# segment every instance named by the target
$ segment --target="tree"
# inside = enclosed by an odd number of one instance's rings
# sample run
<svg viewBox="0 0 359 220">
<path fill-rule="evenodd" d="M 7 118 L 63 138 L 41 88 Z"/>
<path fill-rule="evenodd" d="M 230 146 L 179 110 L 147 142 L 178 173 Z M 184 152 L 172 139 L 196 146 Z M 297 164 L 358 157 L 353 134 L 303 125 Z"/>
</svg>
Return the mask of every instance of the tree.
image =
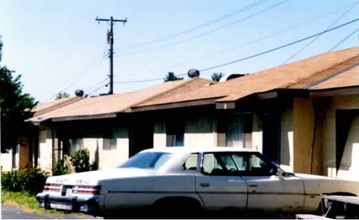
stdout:
<svg viewBox="0 0 359 220">
<path fill-rule="evenodd" d="M 71 96 L 67 93 L 65 92 L 59 92 L 56 96 L 56 100 L 62 99 L 63 98 L 67 98 Z"/>
<path fill-rule="evenodd" d="M 30 111 L 36 104 L 34 99 L 27 93 L 22 93 L 22 85 L 20 81 L 21 75 L 14 78 L 12 75 L 13 71 L 11 71 L 6 67 L 0 65 L 0 103 L 1 125 L 1 152 L 6 152 L 7 149 L 14 149 L 19 142 L 19 137 L 21 137 L 28 126 L 24 121 L 29 118 L 34 114 Z M 2 51 L 2 43 L 0 40 L 0 55 Z"/>
<path fill-rule="evenodd" d="M 167 73 L 165 80 L 164 78 L 164 82 L 173 81 L 179 80 L 183 80 L 183 77 L 179 77 L 175 76 L 176 75 L 172 72 L 168 72 L 168 75 Z"/>
<path fill-rule="evenodd" d="M 215 81 L 219 82 L 224 75 L 221 73 L 213 73 L 211 77 L 212 80 Z"/>
</svg>

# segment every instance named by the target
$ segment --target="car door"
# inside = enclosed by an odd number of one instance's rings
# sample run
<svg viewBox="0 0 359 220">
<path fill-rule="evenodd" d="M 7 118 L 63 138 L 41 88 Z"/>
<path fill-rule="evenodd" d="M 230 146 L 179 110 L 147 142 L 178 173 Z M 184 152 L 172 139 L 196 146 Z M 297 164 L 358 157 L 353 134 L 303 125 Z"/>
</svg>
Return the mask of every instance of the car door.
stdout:
<svg viewBox="0 0 359 220">
<path fill-rule="evenodd" d="M 216 153 L 205 153 L 202 155 L 201 172 L 196 177 L 196 189 L 204 204 L 206 210 L 218 210 L 222 209 L 233 210 L 240 210 L 246 208 L 247 196 L 247 187 L 246 183 L 242 178 L 242 177 L 233 172 L 235 168 L 234 161 L 230 159 L 230 157 Z M 227 157 L 227 160 L 221 160 L 226 157 Z"/>
<path fill-rule="evenodd" d="M 271 211 L 301 211 L 304 204 L 304 186 L 301 180 L 293 175 L 289 175 L 286 177 L 281 175 L 277 175 L 277 169 L 275 166 L 260 155 L 256 153 L 249 153 L 246 158 L 247 169 L 242 178 L 246 183 L 248 187 L 248 209 L 257 209 Z"/>
</svg>

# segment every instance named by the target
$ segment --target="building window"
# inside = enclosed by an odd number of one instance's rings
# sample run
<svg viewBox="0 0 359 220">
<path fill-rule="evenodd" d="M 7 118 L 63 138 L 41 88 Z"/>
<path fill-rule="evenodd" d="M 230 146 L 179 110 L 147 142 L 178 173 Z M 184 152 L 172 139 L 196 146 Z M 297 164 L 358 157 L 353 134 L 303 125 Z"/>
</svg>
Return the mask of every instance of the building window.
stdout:
<svg viewBox="0 0 359 220">
<path fill-rule="evenodd" d="M 168 122 L 166 126 L 166 145 L 169 146 L 184 146 L 184 124 L 183 122 L 175 121 L 170 121 L 172 122 Z"/>
<path fill-rule="evenodd" d="M 230 147 L 235 147 L 250 148 L 252 144 L 252 139 L 251 135 L 252 131 L 253 115 L 251 114 L 241 114 L 239 115 L 230 115 L 219 119 L 218 122 L 217 129 L 218 133 L 222 133 L 224 136 L 224 142 L 220 144 L 222 145 Z"/>
<path fill-rule="evenodd" d="M 349 109 L 347 110 L 337 110 L 336 113 L 336 167 L 338 171 L 339 169 L 342 161 L 346 143 L 347 141 L 354 118 L 359 117 L 359 110 Z"/>
<path fill-rule="evenodd" d="M 113 127 L 107 127 L 104 129 L 103 138 L 103 150 L 112 150 L 117 148 L 117 140 L 115 136 L 114 135 L 114 131 Z"/>
<path fill-rule="evenodd" d="M 263 140 L 263 154 L 267 156 L 270 160 L 277 164 L 280 164 L 280 139 L 281 125 L 280 127 L 281 121 L 281 115 L 278 113 L 269 113 L 267 114 L 263 114 L 262 118 Z"/>
</svg>

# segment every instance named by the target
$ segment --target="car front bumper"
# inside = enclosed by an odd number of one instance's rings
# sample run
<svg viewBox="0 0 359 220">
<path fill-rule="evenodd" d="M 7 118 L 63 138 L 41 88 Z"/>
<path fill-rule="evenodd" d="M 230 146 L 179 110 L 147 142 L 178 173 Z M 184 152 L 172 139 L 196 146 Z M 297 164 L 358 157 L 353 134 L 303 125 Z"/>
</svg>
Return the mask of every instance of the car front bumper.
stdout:
<svg viewBox="0 0 359 220">
<path fill-rule="evenodd" d="M 67 197 L 61 196 L 52 195 L 44 193 L 39 193 L 36 197 L 36 198 L 38 202 L 38 206 L 47 209 L 54 209 L 75 212 L 81 212 L 93 215 L 97 215 L 100 211 L 99 206 L 99 197 L 97 196 L 93 196 L 85 198 L 80 198 L 76 196 Z"/>
</svg>

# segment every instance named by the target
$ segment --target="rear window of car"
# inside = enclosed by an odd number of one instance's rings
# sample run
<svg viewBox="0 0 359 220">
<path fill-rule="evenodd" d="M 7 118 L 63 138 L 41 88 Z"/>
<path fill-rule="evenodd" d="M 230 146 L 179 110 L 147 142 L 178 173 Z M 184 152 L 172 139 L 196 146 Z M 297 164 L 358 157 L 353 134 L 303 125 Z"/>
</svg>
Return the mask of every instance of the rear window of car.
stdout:
<svg viewBox="0 0 359 220">
<path fill-rule="evenodd" d="M 151 169 L 157 169 L 159 168 L 166 162 L 170 159 L 172 155 L 171 153 L 157 152 L 143 152 L 145 153 L 140 153 L 135 155 L 132 157 L 127 161 L 118 167 L 119 168 L 132 168 Z"/>
</svg>

